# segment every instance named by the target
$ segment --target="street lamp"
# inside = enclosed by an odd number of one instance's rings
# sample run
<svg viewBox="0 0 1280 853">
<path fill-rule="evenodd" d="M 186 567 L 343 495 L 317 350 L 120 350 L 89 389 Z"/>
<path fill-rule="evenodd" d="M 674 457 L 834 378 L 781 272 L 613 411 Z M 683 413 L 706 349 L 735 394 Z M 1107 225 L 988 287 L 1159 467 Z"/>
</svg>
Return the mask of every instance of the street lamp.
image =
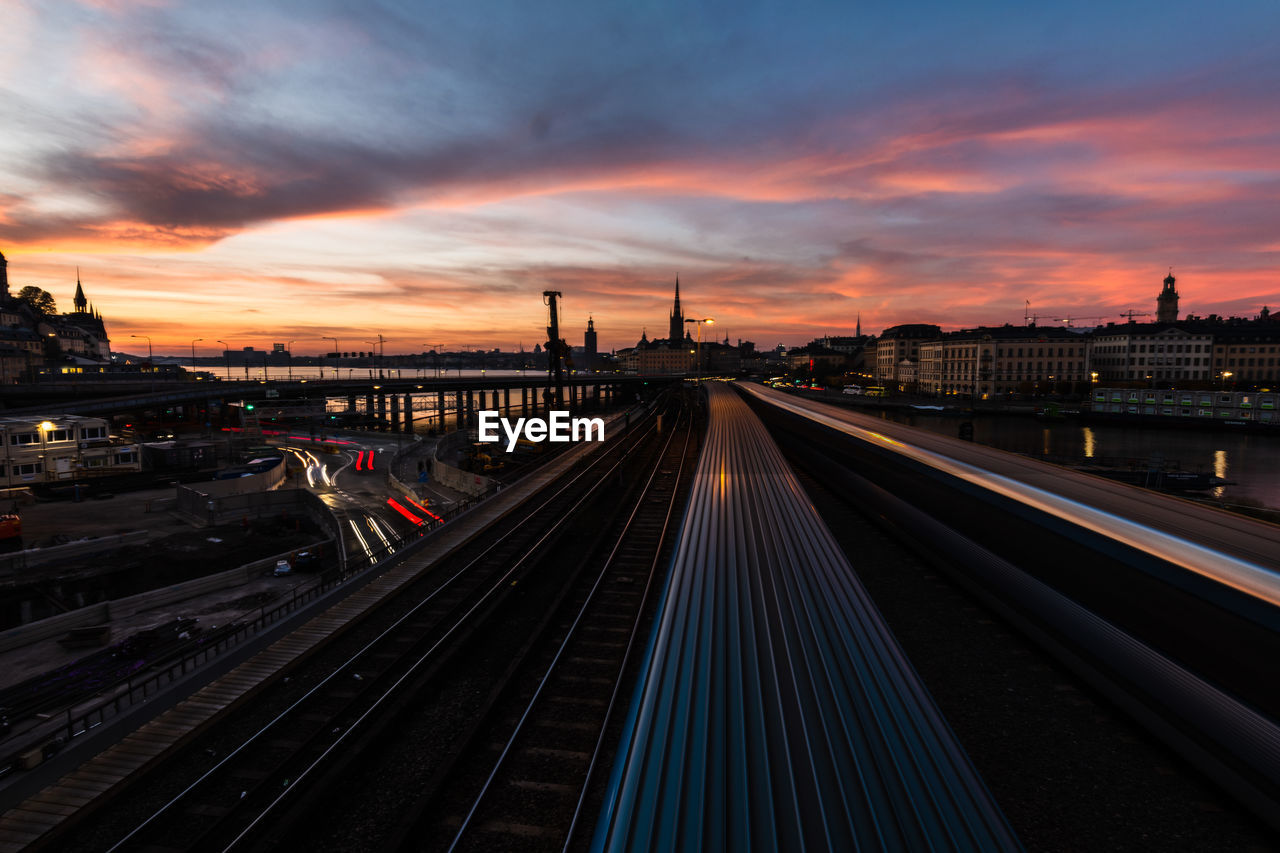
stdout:
<svg viewBox="0 0 1280 853">
<path fill-rule="evenodd" d="M 1226 385 L 1226 381 L 1231 378 L 1234 374 L 1230 371 L 1225 371 L 1221 373 L 1221 388 L 1225 389 Z"/>
<path fill-rule="evenodd" d="M 334 345 L 335 364 L 334 369 L 334 374 L 335 380 L 339 378 L 339 372 L 340 349 L 337 337 L 325 337 L 324 339 L 333 341 Z"/>
<path fill-rule="evenodd" d="M 51 421 L 45 420 L 38 425 L 41 441 L 41 449 L 40 462 L 45 481 L 49 480 L 47 453 L 47 432 L 55 428 L 56 425 Z"/>
<path fill-rule="evenodd" d="M 152 340 L 150 336 L 144 335 L 130 335 L 131 338 L 145 338 L 148 343 L 148 360 L 154 370 L 152 346 Z"/>
<path fill-rule="evenodd" d="M 686 323 L 696 324 L 698 329 L 697 346 L 695 358 L 696 359 L 695 374 L 695 384 L 700 385 L 700 371 L 701 365 L 700 350 L 703 325 L 709 325 L 714 324 L 714 318 L 691 318 L 684 321 Z"/>
<path fill-rule="evenodd" d="M 216 342 L 224 344 L 224 359 L 226 370 L 226 379 L 230 381 L 229 362 L 229 343 L 223 340 L 219 339 Z"/>
<path fill-rule="evenodd" d="M 383 366 L 385 351 L 384 336 L 380 333 L 377 341 L 366 341 L 364 342 L 376 347 L 373 356 L 373 360 L 378 368 L 378 375 L 379 379 L 383 379 Z"/>
<path fill-rule="evenodd" d="M 288 365 L 288 380 L 292 381 L 292 358 L 291 347 L 292 343 L 296 342 L 296 338 L 295 340 L 291 340 L 286 343 L 286 349 Z"/>
<path fill-rule="evenodd" d="M 199 338 L 191 340 L 191 358 L 192 372 L 195 373 L 196 364 L 195 343 L 203 341 L 203 338 Z"/>
</svg>

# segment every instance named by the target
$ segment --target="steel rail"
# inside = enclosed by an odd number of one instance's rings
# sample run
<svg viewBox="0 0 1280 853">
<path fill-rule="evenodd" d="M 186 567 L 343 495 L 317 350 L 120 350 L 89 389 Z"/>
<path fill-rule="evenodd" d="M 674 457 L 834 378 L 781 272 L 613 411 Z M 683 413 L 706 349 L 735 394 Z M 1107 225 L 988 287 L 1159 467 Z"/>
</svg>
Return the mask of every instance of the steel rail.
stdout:
<svg viewBox="0 0 1280 853">
<path fill-rule="evenodd" d="M 665 461 L 666 454 L 679 427 L 678 422 L 672 429 L 657 456 L 648 477 L 610 551 L 603 562 L 589 591 L 522 713 L 454 836 L 448 848 L 451 852 L 456 849 L 469 829 L 472 821 L 539 702 L 546 687 L 558 670 L 558 666 L 565 652 L 577 636 L 577 631 L 616 560 L 634 521 L 639 514 Z M 608 724 L 609 714 L 621 686 L 621 677 L 641 621 L 660 557 L 656 554 L 651 564 L 637 614 L 618 673 L 591 763 L 593 768 Z M 664 539 L 674 506 L 678 489 L 673 488 L 659 541 Z M 687 431 L 676 481 L 677 485 L 683 469 L 692 433 Z M 581 785 L 580 804 L 590 782 L 591 768 Z"/>
<path fill-rule="evenodd" d="M 429 594 L 274 718 L 243 742 L 108 849 L 108 853 L 120 850 L 133 838 L 188 797 L 252 744 L 281 724 L 330 682 L 345 672 L 466 574 L 519 531 L 519 526 L 513 526 L 460 569 L 444 580 Z M 610 457 L 600 456 L 593 459 L 570 479 L 562 484 L 525 517 L 532 516 L 546 508 L 577 484 L 583 478 L 596 471 Z M 553 533 L 556 528 L 546 531 L 485 595 L 485 599 L 496 589 L 501 589 L 505 581 L 532 552 L 539 548 Z M 257 825 L 267 812 L 273 810 L 302 778 L 300 774 L 285 793 L 276 798 L 228 848 L 235 846 L 251 828 Z M 408 672 L 392 685 L 387 694 L 375 701 L 374 707 L 379 706 L 408 677 Z M 368 711 L 342 733 L 335 744 L 339 743 L 368 716 Z M 459 626 L 455 623 L 430 650 L 431 655 Z M 598 481 L 602 483 L 621 462 L 619 458 Z M 591 489 L 574 504 L 580 506 L 595 489 Z M 637 439 L 633 446 L 643 440 L 643 430 L 636 429 Z M 426 659 L 425 654 L 409 671 L 414 671 Z M 483 600 L 467 611 L 466 618 L 480 606 Z M 331 752 L 331 747 L 322 754 L 321 760 Z M 306 773 L 314 769 L 318 761 L 307 768 Z"/>
<path fill-rule="evenodd" d="M 1018 841 L 832 538 L 757 417 L 725 386 L 708 388 L 710 423 L 667 589 L 593 841 L 593 848 L 610 850 L 779 848 L 1016 850 Z"/>
</svg>

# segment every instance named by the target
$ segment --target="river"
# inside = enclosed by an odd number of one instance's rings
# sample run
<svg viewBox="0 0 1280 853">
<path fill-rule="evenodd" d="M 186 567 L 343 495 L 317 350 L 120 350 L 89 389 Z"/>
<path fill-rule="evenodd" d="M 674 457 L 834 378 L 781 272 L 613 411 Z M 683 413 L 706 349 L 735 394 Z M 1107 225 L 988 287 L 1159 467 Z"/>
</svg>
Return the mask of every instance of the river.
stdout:
<svg viewBox="0 0 1280 853">
<path fill-rule="evenodd" d="M 1280 510 L 1280 435 L 1241 431 L 1156 428 L 1081 421 L 1044 422 L 1021 416 L 974 415 L 974 441 L 1005 450 L 1037 456 L 1083 460 L 1124 459 L 1159 459 L 1188 471 L 1209 472 L 1232 483 L 1212 489 L 1209 494 L 1228 503 L 1258 504 Z M 962 418 L 923 414 L 902 414 L 886 413 L 891 419 L 955 437 Z"/>
</svg>

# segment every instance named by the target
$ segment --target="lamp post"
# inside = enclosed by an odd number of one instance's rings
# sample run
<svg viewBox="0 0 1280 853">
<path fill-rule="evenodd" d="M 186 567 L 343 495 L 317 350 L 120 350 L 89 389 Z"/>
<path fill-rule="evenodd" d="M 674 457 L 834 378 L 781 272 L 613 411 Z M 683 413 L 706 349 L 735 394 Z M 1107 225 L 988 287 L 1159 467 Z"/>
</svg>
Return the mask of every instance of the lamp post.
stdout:
<svg viewBox="0 0 1280 853">
<path fill-rule="evenodd" d="M 203 341 L 203 338 L 199 338 L 191 340 L 191 358 L 192 372 L 195 373 L 196 364 L 195 343 Z"/>
<path fill-rule="evenodd" d="M 143 338 L 147 340 L 148 344 L 148 361 L 154 370 L 153 360 L 152 341 L 151 337 L 147 335 L 133 335 L 129 336 L 136 339 Z"/>
<path fill-rule="evenodd" d="M 384 378 L 383 373 L 383 365 L 385 350 L 384 336 L 380 333 L 377 341 L 366 341 L 364 342 L 375 347 L 373 354 L 373 360 L 378 369 L 378 379 Z"/>
<path fill-rule="evenodd" d="M 38 425 L 41 441 L 41 450 L 40 459 L 41 471 L 44 480 L 48 481 L 49 475 L 46 455 L 47 453 L 47 432 L 55 428 L 56 425 L 50 421 L 46 420 Z"/>
<path fill-rule="evenodd" d="M 1226 385 L 1226 381 L 1231 378 L 1234 374 L 1230 371 L 1223 371 L 1221 374 L 1221 380 L 1220 389 L 1225 391 Z"/>
<path fill-rule="evenodd" d="M 291 347 L 292 343 L 296 342 L 296 338 L 295 340 L 291 340 L 286 343 L 286 349 L 288 368 L 288 380 L 292 382 L 292 358 Z"/>
<path fill-rule="evenodd" d="M 224 344 L 224 360 L 226 371 L 226 377 L 228 381 L 230 380 L 229 363 L 229 343 L 223 340 L 219 339 L 216 342 Z"/>
<path fill-rule="evenodd" d="M 696 361 L 695 372 L 695 384 L 700 385 L 700 372 L 701 364 L 700 351 L 703 326 L 714 324 L 714 318 L 691 318 L 684 321 L 686 323 L 696 324 L 698 330 L 697 345 L 695 357 Z"/>
<path fill-rule="evenodd" d="M 335 379 L 339 379 L 339 368 L 338 366 L 340 358 L 340 349 L 337 337 L 325 337 L 324 339 L 333 341 L 334 345 L 335 364 L 334 369 L 334 375 Z"/>
</svg>

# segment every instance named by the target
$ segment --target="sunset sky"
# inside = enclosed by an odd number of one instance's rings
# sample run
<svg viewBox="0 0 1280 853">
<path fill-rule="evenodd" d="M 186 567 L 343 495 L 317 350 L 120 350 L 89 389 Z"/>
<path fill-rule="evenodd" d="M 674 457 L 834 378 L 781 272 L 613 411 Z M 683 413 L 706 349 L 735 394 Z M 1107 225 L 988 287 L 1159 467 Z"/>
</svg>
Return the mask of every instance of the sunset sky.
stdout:
<svg viewBox="0 0 1280 853">
<path fill-rule="evenodd" d="M 566 337 L 576 344 L 591 313 L 606 349 L 664 334 L 672 285 L 678 273 L 687 316 L 715 316 L 719 333 L 769 346 L 852 332 L 859 311 L 866 332 L 903 322 L 933 322 L 948 328 L 1022 321 L 1026 300 L 1042 321 L 1150 310 L 1169 266 L 1178 278 L 1182 313 L 1253 315 L 1280 298 L 1280 4 L 1266 2 L 1016 3 L 487 2 L 0 0 L 0 249 L 9 260 L 10 287 L 43 286 L 69 311 L 77 269 L 118 350 L 138 351 L 129 334 L 151 334 L 158 352 L 187 353 L 193 337 L 203 353 L 290 340 L 301 355 L 386 335 L 386 352 L 531 345 L 544 339 L 543 289 L 562 290 Z"/>
</svg>

